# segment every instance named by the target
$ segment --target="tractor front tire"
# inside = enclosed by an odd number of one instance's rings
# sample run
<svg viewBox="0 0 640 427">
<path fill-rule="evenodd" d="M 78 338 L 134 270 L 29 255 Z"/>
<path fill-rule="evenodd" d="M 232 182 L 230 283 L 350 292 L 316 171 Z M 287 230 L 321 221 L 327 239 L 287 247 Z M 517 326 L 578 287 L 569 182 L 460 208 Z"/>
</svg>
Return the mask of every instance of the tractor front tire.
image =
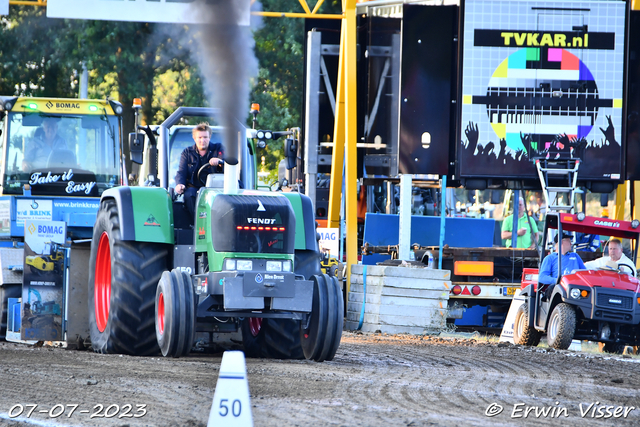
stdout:
<svg viewBox="0 0 640 427">
<path fill-rule="evenodd" d="M 195 334 L 196 313 L 195 296 L 190 276 L 184 272 L 175 269 L 170 272 L 166 270 L 162 275 L 156 289 L 155 320 L 156 336 L 162 355 L 166 357 L 179 357 L 188 355 L 193 346 Z"/>
<path fill-rule="evenodd" d="M 565 303 L 559 303 L 554 309 L 549 320 L 547 331 L 547 340 L 550 347 L 557 349 L 568 349 L 574 337 L 576 325 L 576 315 L 574 307 Z"/>
<path fill-rule="evenodd" d="M 529 325 L 529 305 L 525 302 L 517 310 L 514 323 L 513 338 L 515 344 L 529 346 L 537 346 L 539 343 L 542 335 L 540 331 L 536 330 L 533 326 Z"/>
<path fill-rule="evenodd" d="M 313 276 L 314 288 L 311 317 L 307 328 L 300 327 L 300 335 L 305 358 L 320 362 L 333 359 L 339 345 L 342 333 L 344 304 L 342 294 L 337 279 L 324 274 Z"/>
<path fill-rule="evenodd" d="M 88 301 L 90 334 L 92 347 L 95 352 L 107 354 L 152 355 L 158 354 L 159 349 L 155 333 L 155 298 L 157 285 L 162 273 L 166 268 L 169 251 L 166 245 L 145 242 L 125 241 L 121 239 L 120 220 L 117 207 L 113 199 L 102 202 L 94 227 L 89 269 Z"/>
<path fill-rule="evenodd" d="M 331 283 L 328 284 L 329 291 L 333 292 L 335 300 L 335 308 L 329 312 L 330 316 L 332 319 L 329 325 L 332 325 L 333 333 L 331 334 L 328 332 L 325 342 L 325 347 L 326 355 L 324 360 L 331 361 L 334 357 L 340 344 L 344 323 L 344 303 L 343 294 L 338 279 L 334 276 L 329 276 L 328 278 Z"/>
</svg>

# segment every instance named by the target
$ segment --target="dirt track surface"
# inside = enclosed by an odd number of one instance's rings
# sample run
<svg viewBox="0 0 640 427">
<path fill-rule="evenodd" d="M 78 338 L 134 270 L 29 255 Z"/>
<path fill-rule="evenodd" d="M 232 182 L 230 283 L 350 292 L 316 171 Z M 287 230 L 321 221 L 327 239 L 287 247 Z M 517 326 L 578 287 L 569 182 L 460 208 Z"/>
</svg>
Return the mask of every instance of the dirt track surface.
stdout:
<svg viewBox="0 0 640 427">
<path fill-rule="evenodd" d="M 256 359 L 246 359 L 254 426 L 484 426 L 503 425 L 640 426 L 640 358 L 625 356 L 612 357 L 592 353 L 521 347 L 508 344 L 466 339 L 345 333 L 335 360 L 323 363 Z M 222 355 L 197 355 L 180 359 L 142 358 L 19 345 L 3 342 L 0 346 L 0 426 L 207 426 Z M 93 410 L 98 405 L 133 405 L 131 414 L 136 414 L 136 404 L 146 405 L 146 414 L 139 418 L 90 418 L 79 410 Z M 8 418 L 9 410 L 16 404 L 38 404 L 31 417 Z M 58 419 L 37 412 L 42 409 L 51 409 L 55 404 L 78 405 L 75 413 L 69 418 L 70 406 Z M 547 415 L 536 415 L 534 408 L 525 418 L 527 407 L 547 408 Z M 504 409 L 492 418 L 485 413 L 498 410 L 497 404 Z"/>
</svg>

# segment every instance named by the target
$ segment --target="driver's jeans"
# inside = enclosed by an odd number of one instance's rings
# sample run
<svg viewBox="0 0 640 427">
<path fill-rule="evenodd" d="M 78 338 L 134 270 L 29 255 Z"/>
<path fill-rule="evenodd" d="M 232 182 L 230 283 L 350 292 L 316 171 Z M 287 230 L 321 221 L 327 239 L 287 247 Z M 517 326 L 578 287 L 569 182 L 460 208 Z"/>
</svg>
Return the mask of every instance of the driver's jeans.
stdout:
<svg viewBox="0 0 640 427">
<path fill-rule="evenodd" d="M 198 188 L 191 186 L 185 187 L 184 196 L 184 203 L 186 208 L 189 215 L 189 220 L 191 225 L 193 225 L 195 220 L 195 206 L 198 192 Z"/>
</svg>

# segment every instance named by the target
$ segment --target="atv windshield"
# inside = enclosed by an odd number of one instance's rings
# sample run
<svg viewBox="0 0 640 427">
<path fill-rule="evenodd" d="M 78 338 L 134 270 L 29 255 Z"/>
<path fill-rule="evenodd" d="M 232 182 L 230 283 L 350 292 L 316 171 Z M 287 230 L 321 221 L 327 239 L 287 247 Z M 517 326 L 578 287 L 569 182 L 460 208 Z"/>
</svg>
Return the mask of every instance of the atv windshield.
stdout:
<svg viewBox="0 0 640 427">
<path fill-rule="evenodd" d="M 116 116 L 102 115 L 46 115 L 39 113 L 10 112 L 4 122 L 3 133 L 7 135 L 2 140 L 6 147 L 2 164 L 2 194 L 23 194 L 23 187 L 28 184 L 33 195 L 84 196 L 100 196 L 105 189 L 119 185 L 120 167 L 119 122 Z"/>
</svg>

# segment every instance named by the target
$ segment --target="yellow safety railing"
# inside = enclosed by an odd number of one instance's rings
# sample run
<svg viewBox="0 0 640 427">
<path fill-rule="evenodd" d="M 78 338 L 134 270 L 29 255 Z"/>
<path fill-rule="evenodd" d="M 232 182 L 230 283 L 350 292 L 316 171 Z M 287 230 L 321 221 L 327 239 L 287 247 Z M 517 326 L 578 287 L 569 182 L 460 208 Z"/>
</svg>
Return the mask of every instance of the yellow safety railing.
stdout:
<svg viewBox="0 0 640 427">
<path fill-rule="evenodd" d="M 21 5 L 40 6 L 46 6 L 47 4 L 47 0 L 9 0 L 9 5 Z"/>
</svg>

